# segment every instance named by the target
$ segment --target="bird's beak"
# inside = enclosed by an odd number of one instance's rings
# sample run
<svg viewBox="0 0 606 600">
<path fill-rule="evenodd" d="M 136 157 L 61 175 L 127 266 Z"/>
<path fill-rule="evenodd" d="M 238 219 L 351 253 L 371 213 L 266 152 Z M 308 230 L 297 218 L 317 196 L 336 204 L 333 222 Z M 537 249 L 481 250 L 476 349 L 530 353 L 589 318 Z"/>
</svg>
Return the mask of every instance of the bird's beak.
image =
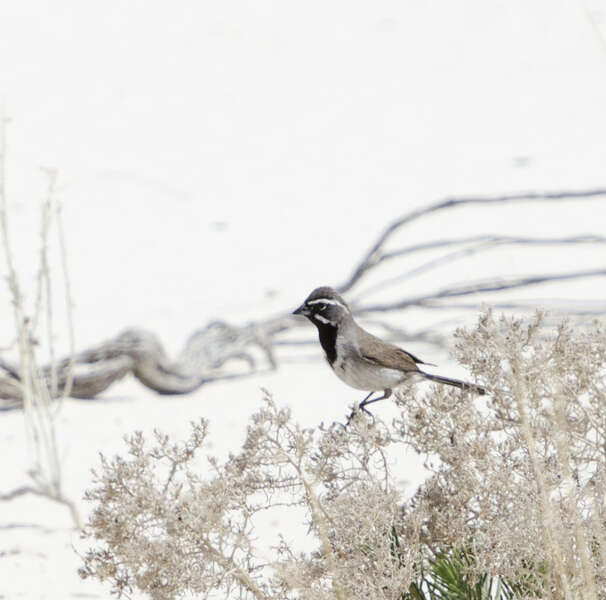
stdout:
<svg viewBox="0 0 606 600">
<path fill-rule="evenodd" d="M 307 316 L 310 314 L 309 309 L 304 305 L 306 304 L 303 304 L 295 310 L 292 314 L 296 315 L 300 315 Z"/>
</svg>

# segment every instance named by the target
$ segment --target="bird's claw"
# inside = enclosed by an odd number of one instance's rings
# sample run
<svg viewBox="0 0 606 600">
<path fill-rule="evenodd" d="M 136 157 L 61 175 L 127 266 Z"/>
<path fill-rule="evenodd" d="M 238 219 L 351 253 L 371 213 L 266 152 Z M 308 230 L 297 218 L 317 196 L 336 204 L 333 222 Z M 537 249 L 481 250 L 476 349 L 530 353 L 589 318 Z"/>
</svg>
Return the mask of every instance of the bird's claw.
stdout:
<svg viewBox="0 0 606 600">
<path fill-rule="evenodd" d="M 374 425 L 375 423 L 375 419 L 373 415 L 369 410 L 365 408 L 364 403 L 359 404 L 361 405 L 355 406 L 354 407 L 347 419 L 345 426 L 344 424 L 344 428 L 348 427 L 350 423 L 357 414 L 359 409 L 360 410 L 365 413 L 371 418 L 372 422 L 371 424 Z"/>
</svg>

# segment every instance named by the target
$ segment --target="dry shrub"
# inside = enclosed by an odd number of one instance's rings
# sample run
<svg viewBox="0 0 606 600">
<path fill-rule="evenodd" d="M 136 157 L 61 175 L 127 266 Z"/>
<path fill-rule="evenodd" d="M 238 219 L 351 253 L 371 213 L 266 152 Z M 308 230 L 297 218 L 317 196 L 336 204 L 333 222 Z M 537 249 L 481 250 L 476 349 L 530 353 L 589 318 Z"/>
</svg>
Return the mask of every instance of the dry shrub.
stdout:
<svg viewBox="0 0 606 600">
<path fill-rule="evenodd" d="M 10 501 L 21 496 L 32 494 L 48 498 L 69 507 L 75 528 L 82 527 L 76 504 L 63 493 L 63 480 L 55 427 L 56 410 L 51 407 L 52 398 L 68 396 L 72 385 L 74 337 L 71 296 L 67 264 L 67 254 L 61 216 L 61 208 L 56 199 L 57 172 L 53 169 L 43 169 L 48 179 L 46 198 L 41 202 L 40 250 L 33 305 L 27 306 L 11 243 L 11 230 L 9 223 L 5 167 L 6 155 L 6 125 L 8 121 L 0 105 L 0 240 L 11 302 L 16 336 L 14 342 L 0 349 L 0 354 L 16 345 L 19 356 L 18 366 L 14 366 L 0 358 L 2 374 L 9 373 L 8 377 L 0 377 L 0 406 L 0 410 L 14 408 L 22 402 L 27 440 L 31 463 L 27 472 L 33 483 L 0 494 L 0 501 Z M 51 243 L 50 234 L 53 224 L 56 229 L 64 287 L 64 297 L 70 346 L 70 358 L 64 361 L 65 374 L 61 394 L 58 385 L 54 327 L 56 304 L 54 297 L 49 256 Z M 45 369 L 40 367 L 39 339 L 43 336 L 41 322 L 44 322 L 46 342 L 51 365 Z M 6 331 L 9 323 L 5 317 L 3 324 Z"/>
<path fill-rule="evenodd" d="M 479 398 L 455 389 L 432 387 L 423 394 L 408 389 L 398 395 L 401 416 L 392 428 L 359 414 L 348 427 L 302 429 L 267 395 L 262 409 L 252 417 L 243 449 L 222 462 L 210 459 L 211 474 L 203 477 L 194 456 L 206 439 L 207 422 L 192 425 L 191 439 L 177 445 L 158 432 L 151 446 L 138 433 L 127 439 L 130 457 L 103 461 L 87 498 L 96 504 L 85 534 L 96 543 L 87 554 L 80 574 L 110 581 L 119 596 L 137 589 L 158 600 L 195 594 L 201 597 L 253 597 L 259 599 L 402 599 L 431 559 L 454 550 L 464 553 L 466 570 L 471 578 L 487 573 L 508 582 L 518 598 L 605 599 L 605 540 L 606 337 L 597 323 L 590 331 L 576 332 L 563 324 L 555 334 L 543 330 L 540 315 L 529 322 L 504 318 L 496 320 L 486 312 L 473 332 L 457 331 L 457 357 L 491 393 Z M 286 509 L 305 513 L 299 537 L 312 536 L 315 549 L 302 552 L 297 541 L 283 537 L 273 548 L 263 544 L 254 528 L 259 514 Z M 426 456 L 433 473 L 409 500 L 397 486 L 386 454 L 400 453 L 407 444 Z"/>
<path fill-rule="evenodd" d="M 597 321 L 590 330 L 576 332 L 565 323 L 554 333 L 543 331 L 540 312 L 531 322 L 503 317 L 497 321 L 490 312 L 482 315 L 475 331 L 457 331 L 456 358 L 492 391 L 487 400 L 464 401 L 449 389 L 436 389 L 420 398 L 413 393 L 401 399 L 402 417 L 398 424 L 401 435 L 419 452 L 436 458 L 433 474 L 417 493 L 408 511 L 424 513 L 424 542 L 437 553 L 451 547 L 468 548 L 474 558 L 472 568 L 478 573 L 496 573 L 525 584 L 526 593 L 547 599 L 606 598 L 606 515 L 605 511 L 606 421 L 606 336 Z"/>
</svg>

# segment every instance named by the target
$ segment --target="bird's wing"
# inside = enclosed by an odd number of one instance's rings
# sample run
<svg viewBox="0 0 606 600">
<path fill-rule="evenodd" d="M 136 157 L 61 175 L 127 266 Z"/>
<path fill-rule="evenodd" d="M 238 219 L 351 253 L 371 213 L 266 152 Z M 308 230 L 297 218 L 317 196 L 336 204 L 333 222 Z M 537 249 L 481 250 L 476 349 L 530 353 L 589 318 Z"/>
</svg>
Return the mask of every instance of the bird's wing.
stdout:
<svg viewBox="0 0 606 600">
<path fill-rule="evenodd" d="M 363 330 L 359 333 L 367 339 L 363 345 L 364 349 L 361 353 L 364 359 L 376 365 L 380 365 L 385 367 L 407 371 L 419 371 L 417 364 L 430 364 L 425 362 L 408 352 L 391 343 L 383 341 Z M 371 342 L 379 342 L 375 345 Z"/>
</svg>

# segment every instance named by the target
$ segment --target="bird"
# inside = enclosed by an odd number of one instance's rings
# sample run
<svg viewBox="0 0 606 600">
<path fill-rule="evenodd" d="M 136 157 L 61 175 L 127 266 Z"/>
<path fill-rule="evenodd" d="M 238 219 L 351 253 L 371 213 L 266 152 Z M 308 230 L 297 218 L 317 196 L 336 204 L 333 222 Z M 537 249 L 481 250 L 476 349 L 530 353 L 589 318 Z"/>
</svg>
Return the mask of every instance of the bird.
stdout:
<svg viewBox="0 0 606 600">
<path fill-rule="evenodd" d="M 370 392 L 359 405 L 360 409 L 370 415 L 366 407 L 370 404 L 390 397 L 393 389 L 412 378 L 421 378 L 481 394 L 486 394 L 486 389 L 473 383 L 425 372 L 418 365 L 434 366 L 393 344 L 376 337 L 357 324 L 348 305 L 341 295 L 329 286 L 322 286 L 313 290 L 302 304 L 292 314 L 307 317 L 317 328 L 320 342 L 328 363 L 336 375 L 350 387 Z M 381 396 L 371 399 L 375 392 L 382 392 Z"/>
</svg>

